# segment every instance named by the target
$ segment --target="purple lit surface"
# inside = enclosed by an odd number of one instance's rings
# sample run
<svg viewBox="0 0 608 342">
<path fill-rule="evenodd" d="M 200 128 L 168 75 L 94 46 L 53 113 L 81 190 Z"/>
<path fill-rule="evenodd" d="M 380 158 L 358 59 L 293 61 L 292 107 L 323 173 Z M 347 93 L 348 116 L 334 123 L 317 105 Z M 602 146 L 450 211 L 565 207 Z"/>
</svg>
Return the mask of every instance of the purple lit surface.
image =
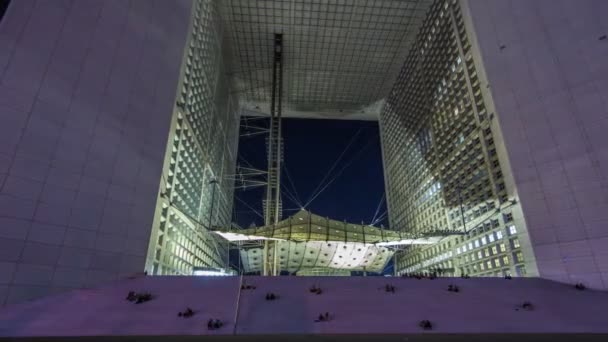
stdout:
<svg viewBox="0 0 608 342">
<path fill-rule="evenodd" d="M 448 279 L 423 280 L 399 278 L 363 277 L 354 278 L 330 277 L 316 278 L 282 277 L 275 278 L 245 277 L 246 283 L 257 286 L 255 290 L 244 290 L 240 295 L 237 334 L 392 334 L 425 332 L 417 325 L 420 320 L 429 319 L 435 327 L 430 333 L 548 333 L 571 332 L 589 333 L 608 332 L 608 317 L 603 313 L 608 304 L 608 293 L 588 290 L 579 292 L 571 286 L 540 279 L 522 278 L 507 280 L 496 278 Z M 147 335 L 182 335 L 233 334 L 239 283 L 238 277 L 214 278 L 190 277 L 140 277 L 121 281 L 94 289 L 79 290 L 48 297 L 32 302 L 10 305 L 0 310 L 0 336 Z M 124 299 L 130 290 L 151 292 L 156 298 L 141 304 L 134 304 Z M 219 318 L 226 324 L 220 329 L 212 332 L 207 329 L 206 323 L 209 318 Z M 319 313 L 329 312 L 333 319 L 329 322 L 313 323 Z M 176 314 L 190 306 L 196 313 L 192 318 L 181 318 Z M 525 301 L 530 301 L 535 307 L 533 311 L 514 310 Z M 323 289 L 322 295 L 311 294 L 308 290 L 315 283 Z M 395 294 L 385 292 L 383 286 L 389 282 L 397 288 Z M 268 291 L 279 295 L 279 300 L 266 301 L 264 297 Z M 455 293 L 445 291 L 449 284 L 459 285 L 461 292 Z"/>
</svg>

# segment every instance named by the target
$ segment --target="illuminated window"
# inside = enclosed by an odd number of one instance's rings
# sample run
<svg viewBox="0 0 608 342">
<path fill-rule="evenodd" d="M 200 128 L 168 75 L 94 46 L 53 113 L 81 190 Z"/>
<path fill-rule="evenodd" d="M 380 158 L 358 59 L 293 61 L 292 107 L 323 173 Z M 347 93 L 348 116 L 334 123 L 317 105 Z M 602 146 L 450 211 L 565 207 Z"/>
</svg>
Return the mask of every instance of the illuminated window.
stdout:
<svg viewBox="0 0 608 342">
<path fill-rule="evenodd" d="M 481 238 L 481 244 L 484 245 L 487 243 L 486 238 L 485 236 Z"/>
<path fill-rule="evenodd" d="M 461 252 L 461 250 L 459 246 L 456 251 L 456 254 L 460 254 Z"/>
<path fill-rule="evenodd" d="M 512 225 L 508 227 L 509 231 L 509 234 L 516 234 L 517 232 L 515 225 Z"/>
<path fill-rule="evenodd" d="M 509 257 L 507 256 L 505 256 L 501 259 L 503 259 L 503 264 L 505 265 L 509 265 Z"/>
<path fill-rule="evenodd" d="M 497 254 L 498 252 L 496 244 L 495 246 L 492 246 L 492 252 L 493 254 Z"/>
<path fill-rule="evenodd" d="M 487 261 L 486 264 L 488 269 L 492 269 L 492 263 L 491 261 Z"/>
<path fill-rule="evenodd" d="M 468 244 L 468 249 L 471 250 L 473 249 L 473 244 L 474 243 L 470 242 Z"/>
<path fill-rule="evenodd" d="M 491 234 L 489 236 L 488 234 L 488 239 L 490 243 L 495 241 L 494 236 L 495 235 Z"/>
<path fill-rule="evenodd" d="M 481 263 L 480 262 L 479 267 L 481 271 L 485 270 L 485 267 L 483 263 Z"/>
<path fill-rule="evenodd" d="M 490 253 L 488 248 L 487 247 L 484 251 L 486 257 L 490 256 Z"/>
<path fill-rule="evenodd" d="M 482 252 L 482 251 L 478 251 L 477 255 L 479 256 L 477 257 L 481 259 L 483 257 Z"/>
<path fill-rule="evenodd" d="M 497 257 L 497 259 L 494 259 L 494 264 L 496 267 L 500 267 L 500 261 Z"/>
<path fill-rule="evenodd" d="M 480 240 L 475 240 L 474 243 L 475 248 L 478 248 L 480 246 L 479 241 Z"/>
<path fill-rule="evenodd" d="M 517 269 L 518 272 L 521 276 L 526 275 L 526 270 L 525 266 L 521 265 L 522 266 L 518 266 Z"/>
<path fill-rule="evenodd" d="M 502 239 L 503 237 L 502 231 L 497 231 L 496 233 L 497 239 Z"/>
<path fill-rule="evenodd" d="M 512 243 L 514 248 L 518 248 L 520 247 L 520 243 L 518 239 L 516 238 L 512 240 Z"/>
<path fill-rule="evenodd" d="M 505 243 L 502 243 L 499 245 L 500 249 L 501 252 L 505 252 L 506 251 L 506 247 Z"/>
</svg>

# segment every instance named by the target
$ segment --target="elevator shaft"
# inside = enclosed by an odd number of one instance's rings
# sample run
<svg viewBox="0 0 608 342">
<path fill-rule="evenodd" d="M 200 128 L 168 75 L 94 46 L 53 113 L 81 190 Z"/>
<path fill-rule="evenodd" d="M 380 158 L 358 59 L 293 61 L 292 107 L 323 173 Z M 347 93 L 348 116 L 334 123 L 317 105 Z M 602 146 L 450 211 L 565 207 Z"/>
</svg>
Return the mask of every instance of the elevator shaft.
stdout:
<svg viewBox="0 0 608 342">
<path fill-rule="evenodd" d="M 268 165 L 266 197 L 264 201 L 264 219 L 266 225 L 276 225 L 282 217 L 282 209 L 280 192 L 281 180 L 281 164 L 283 155 L 282 148 L 283 143 L 281 133 L 282 88 L 282 55 L 283 47 L 282 34 L 278 33 L 274 35 L 274 48 L 273 61 L 270 120 L 269 134 L 267 142 Z M 277 243 L 266 240 L 264 247 L 264 266 L 263 271 L 264 275 L 277 275 L 281 272 L 278 268 Z"/>
</svg>

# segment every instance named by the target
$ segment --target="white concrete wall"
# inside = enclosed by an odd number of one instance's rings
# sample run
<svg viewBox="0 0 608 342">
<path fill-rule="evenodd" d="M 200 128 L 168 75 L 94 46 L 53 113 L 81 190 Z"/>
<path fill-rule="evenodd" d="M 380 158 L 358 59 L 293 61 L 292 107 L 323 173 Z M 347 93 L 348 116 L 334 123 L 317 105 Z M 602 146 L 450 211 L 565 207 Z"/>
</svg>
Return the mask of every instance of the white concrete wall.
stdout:
<svg viewBox="0 0 608 342">
<path fill-rule="evenodd" d="M 602 0 L 463 0 L 464 11 L 471 17 L 505 143 L 540 275 L 547 278 L 570 282 L 582 281 L 588 286 L 608 289 L 608 39 L 601 40 L 608 32 L 608 1 Z"/>
<path fill-rule="evenodd" d="M 11 3 L 0 25 L 0 305 L 17 302 L 68 289 L 91 285 L 128 273 L 143 271 L 181 60 L 190 18 L 191 1 L 137 0 L 18 0 Z"/>
</svg>

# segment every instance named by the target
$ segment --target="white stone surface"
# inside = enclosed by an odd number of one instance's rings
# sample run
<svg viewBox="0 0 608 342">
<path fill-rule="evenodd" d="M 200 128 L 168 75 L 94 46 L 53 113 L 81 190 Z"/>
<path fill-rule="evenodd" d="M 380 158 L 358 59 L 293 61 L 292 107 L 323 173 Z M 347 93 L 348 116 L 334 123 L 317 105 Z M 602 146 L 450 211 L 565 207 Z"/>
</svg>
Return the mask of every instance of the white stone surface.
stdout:
<svg viewBox="0 0 608 342">
<path fill-rule="evenodd" d="M 604 313 L 608 300 L 608 293 L 601 291 L 578 291 L 572 286 L 534 278 L 516 278 L 509 280 L 498 278 L 416 279 L 373 277 L 244 277 L 245 283 L 255 286 L 256 290 L 242 290 L 237 304 L 240 281 L 239 277 L 176 277 L 157 276 L 126 279 L 95 288 L 78 290 L 54 295 L 31 302 L 11 305 L 0 309 L 0 337 L 48 336 L 139 335 L 277 334 L 367 334 L 459 333 L 608 333 L 608 319 Z M 148 292 L 154 297 L 150 302 L 135 304 L 125 299 L 129 291 Z M 224 325 L 220 330 L 207 330 L 207 321 L 211 318 L 223 320 Z M 424 332 L 417 324 L 424 319 L 430 320 L 435 329 Z M 332 320 L 328 322 L 314 322 L 318 315 L 329 311 Z M 184 311 L 189 306 L 196 314 L 189 318 L 178 317 L 178 312 Z M 515 310 L 527 300 L 535 307 L 532 311 Z M 322 295 L 311 294 L 308 289 L 314 284 L 322 289 Z M 461 292 L 455 293 L 446 291 L 449 284 L 456 284 Z M 269 292 L 276 294 L 279 299 L 266 302 L 265 295 Z M 388 293 L 383 289 L 387 283 L 395 286 L 395 293 Z M 33 286 L 27 289 L 35 292 L 41 288 Z"/>
<path fill-rule="evenodd" d="M 0 171 L 0 270 L 0 306 L 84 285 L 91 285 L 129 273 L 143 271 L 145 254 L 151 228 L 163 157 L 191 12 L 192 1 L 125 0 L 24 0 L 11 2 L 0 26 Z"/>
<path fill-rule="evenodd" d="M 606 242 L 601 239 L 608 236 L 608 139 L 606 135 L 608 127 L 608 40 L 601 40 L 608 32 L 608 24 L 605 19 L 608 12 L 608 2 L 599 0 L 560 1 L 492 0 L 464 0 L 463 4 L 467 7 L 472 20 L 488 80 L 527 225 L 540 276 L 561 281 L 576 282 L 581 281 L 595 288 L 608 288 L 608 274 L 604 266 L 607 262 Z"/>
</svg>

